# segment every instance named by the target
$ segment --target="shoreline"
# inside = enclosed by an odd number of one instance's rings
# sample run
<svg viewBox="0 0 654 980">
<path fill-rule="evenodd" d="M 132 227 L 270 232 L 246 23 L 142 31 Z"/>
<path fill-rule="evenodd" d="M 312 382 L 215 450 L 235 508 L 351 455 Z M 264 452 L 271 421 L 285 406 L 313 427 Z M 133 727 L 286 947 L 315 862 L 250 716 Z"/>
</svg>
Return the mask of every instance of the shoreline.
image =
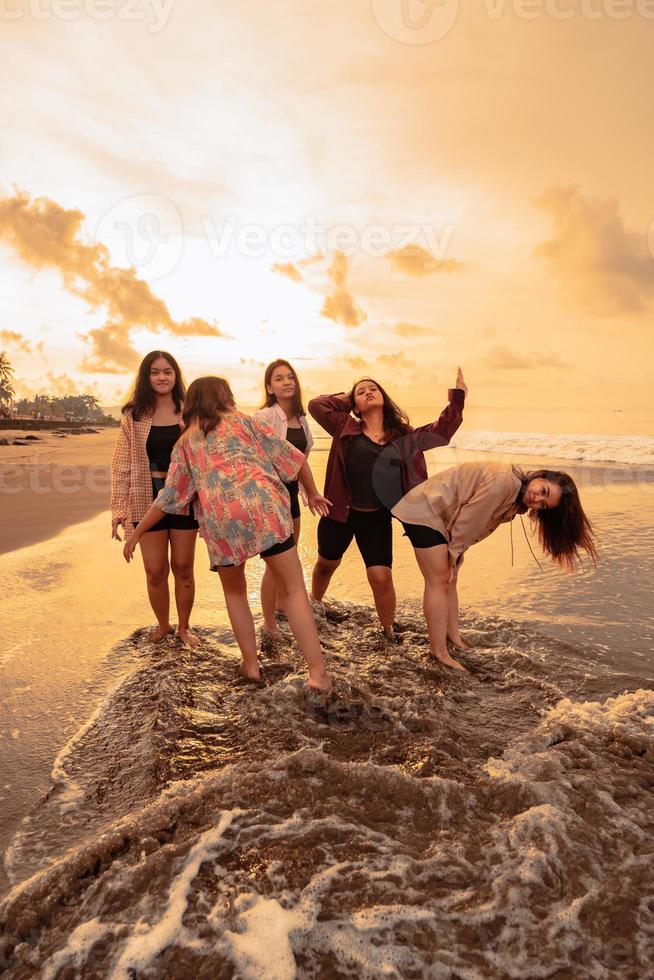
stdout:
<svg viewBox="0 0 654 980">
<path fill-rule="evenodd" d="M 0 445 L 0 504 L 3 510 L 0 525 L 0 555 L 52 539 L 67 528 L 87 520 L 110 508 L 110 463 L 117 436 L 117 428 L 103 427 L 94 432 L 76 430 L 66 434 L 50 430 L 19 445 Z M 592 500 L 598 496 L 619 497 L 626 485 L 636 486 L 651 500 L 654 495 L 654 468 L 648 465 L 559 459 L 546 457 L 539 462 L 571 473 L 582 493 Z M 527 469 L 533 462 L 533 457 L 525 455 L 469 450 L 448 446 L 427 455 L 430 473 L 470 460 L 513 461 Z M 311 458 L 316 483 L 322 487 L 327 457 L 326 447 L 318 441 Z M 20 435 L 20 430 L 5 430 L 7 436 Z M 305 511 L 305 525 L 311 524 Z"/>
</svg>

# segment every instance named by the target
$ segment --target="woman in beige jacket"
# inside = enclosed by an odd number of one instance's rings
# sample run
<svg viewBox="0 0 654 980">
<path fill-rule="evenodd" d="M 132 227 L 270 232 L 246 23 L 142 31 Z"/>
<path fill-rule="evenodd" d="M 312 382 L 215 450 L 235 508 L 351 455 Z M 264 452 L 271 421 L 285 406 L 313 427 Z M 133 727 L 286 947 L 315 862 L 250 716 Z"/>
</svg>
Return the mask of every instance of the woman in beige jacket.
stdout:
<svg viewBox="0 0 654 980">
<path fill-rule="evenodd" d="M 445 664 L 459 670 L 466 669 L 447 652 L 447 638 L 459 649 L 469 649 L 459 632 L 458 614 L 457 575 L 466 549 L 492 533 L 500 524 L 513 520 L 517 514 L 529 511 L 536 524 L 539 542 L 544 552 L 558 565 L 573 570 L 583 548 L 594 563 L 597 558 L 591 526 L 582 508 L 576 486 L 568 474 L 543 469 L 525 474 L 514 465 L 494 462 L 468 462 L 436 474 L 406 494 L 391 511 L 401 521 L 414 548 L 418 565 L 425 581 L 424 610 L 428 628 L 432 655 Z"/>
</svg>

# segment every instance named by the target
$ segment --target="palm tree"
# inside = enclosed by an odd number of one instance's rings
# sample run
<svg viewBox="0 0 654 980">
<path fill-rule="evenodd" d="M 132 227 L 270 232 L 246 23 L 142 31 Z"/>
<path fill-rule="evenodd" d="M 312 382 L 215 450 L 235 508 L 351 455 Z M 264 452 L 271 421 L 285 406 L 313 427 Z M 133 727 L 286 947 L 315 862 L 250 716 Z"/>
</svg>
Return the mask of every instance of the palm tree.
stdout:
<svg viewBox="0 0 654 980">
<path fill-rule="evenodd" d="M 5 353 L 0 351 L 0 403 L 5 402 L 12 402 L 15 392 L 12 382 L 12 378 L 14 371 Z"/>
</svg>

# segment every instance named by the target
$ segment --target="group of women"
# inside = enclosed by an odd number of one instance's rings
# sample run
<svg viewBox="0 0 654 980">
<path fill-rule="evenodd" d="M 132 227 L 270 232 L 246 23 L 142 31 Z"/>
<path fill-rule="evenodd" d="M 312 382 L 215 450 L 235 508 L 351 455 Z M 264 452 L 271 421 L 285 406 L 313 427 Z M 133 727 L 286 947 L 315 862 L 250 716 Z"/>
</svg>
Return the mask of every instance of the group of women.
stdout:
<svg viewBox="0 0 654 980">
<path fill-rule="evenodd" d="M 321 396 L 309 402 L 309 414 L 332 436 L 323 495 L 317 490 L 308 459 L 313 442 L 297 375 L 287 360 L 272 361 L 264 375 L 264 406 L 251 417 L 239 412 L 227 380 L 213 376 L 196 379 L 186 391 L 179 365 L 169 353 L 154 350 L 142 360 L 130 398 L 122 411 L 120 431 L 112 463 L 112 537 L 119 539 L 120 526 L 129 534 L 123 548 L 127 562 L 140 544 L 151 606 L 157 619 L 155 640 L 170 634 L 168 572 L 174 575 L 179 637 L 191 647 L 198 643 L 189 625 L 194 596 L 193 561 L 198 529 L 208 549 L 211 569 L 219 574 L 232 627 L 242 655 L 241 674 L 248 681 L 261 682 L 254 622 L 247 595 L 245 561 L 259 554 L 266 563 L 261 589 L 264 640 L 279 637 L 275 611 L 283 608 L 294 636 L 306 660 L 309 686 L 326 692 L 330 686 L 314 618 L 333 575 L 354 538 L 363 559 L 382 629 L 389 642 L 399 641 L 394 629 L 396 599 L 392 576 L 392 519 L 400 520 L 424 580 L 424 609 L 432 656 L 453 669 L 465 669 L 448 651 L 447 641 L 460 650 L 468 647 L 459 632 L 457 578 L 466 549 L 518 514 L 530 512 L 542 549 L 557 565 L 572 568 L 584 550 L 594 563 L 597 557 L 591 526 L 582 508 L 576 486 L 568 474 L 544 469 L 525 473 L 511 464 L 470 462 L 453 467 L 428 478 L 424 450 L 446 445 L 462 423 L 467 388 L 460 368 L 444 409 L 436 421 L 416 428 L 379 383 L 364 377 L 347 393 Z M 300 528 L 300 499 L 318 515 L 318 550 L 309 600 L 297 551 Z"/>
</svg>

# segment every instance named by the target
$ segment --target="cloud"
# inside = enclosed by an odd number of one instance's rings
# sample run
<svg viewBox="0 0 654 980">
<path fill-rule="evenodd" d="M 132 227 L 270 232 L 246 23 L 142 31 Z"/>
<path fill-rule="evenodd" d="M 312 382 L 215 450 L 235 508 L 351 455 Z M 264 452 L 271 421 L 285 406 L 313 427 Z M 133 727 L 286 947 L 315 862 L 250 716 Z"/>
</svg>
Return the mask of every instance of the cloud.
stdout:
<svg viewBox="0 0 654 980">
<path fill-rule="evenodd" d="M 0 342 L 9 346 L 13 346 L 27 353 L 32 353 L 32 346 L 29 340 L 19 333 L 15 331 L 7 330 L 2 330 L 0 333 Z M 42 348 L 42 341 L 38 346 Z"/>
<path fill-rule="evenodd" d="M 594 315 L 607 316 L 637 312 L 646 309 L 654 295 L 654 257 L 648 251 L 646 235 L 627 231 L 620 215 L 618 202 L 614 199 L 584 196 L 577 187 L 550 187 L 535 202 L 537 206 L 549 213 L 553 221 L 552 237 L 535 248 L 534 254 L 546 260 L 561 283 L 568 299 Z"/>
<path fill-rule="evenodd" d="M 350 357 L 344 357 L 343 360 L 345 364 L 346 364 L 354 370 L 363 370 L 367 367 L 368 363 L 365 359 L 355 356 Z"/>
<path fill-rule="evenodd" d="M 356 327 L 367 320 L 367 314 L 358 307 L 345 285 L 348 271 L 348 259 L 342 251 L 335 251 L 331 265 L 327 274 L 334 284 L 334 289 L 325 299 L 320 312 L 322 316 L 347 326 Z"/>
<path fill-rule="evenodd" d="M 407 274 L 417 277 L 439 272 L 446 273 L 458 272 L 467 268 L 467 264 L 455 259 L 436 259 L 432 253 L 417 243 L 414 243 L 388 252 L 386 257 L 390 259 L 395 267 Z"/>
<path fill-rule="evenodd" d="M 396 353 L 383 354 L 378 357 L 379 364 L 391 367 L 399 371 L 407 371 L 414 370 L 415 364 L 408 359 L 402 350 Z"/>
<path fill-rule="evenodd" d="M 303 280 L 303 276 L 297 267 L 291 262 L 284 263 L 275 263 L 271 266 L 271 270 L 296 282 L 300 282 Z"/>
<path fill-rule="evenodd" d="M 558 353 L 550 348 L 545 348 L 535 351 L 526 352 L 519 349 L 514 349 L 500 342 L 487 349 L 482 357 L 482 362 L 485 366 L 497 370 L 532 370 L 546 367 L 555 368 L 571 368 L 572 364 L 563 360 Z"/>
<path fill-rule="evenodd" d="M 38 269 L 54 268 L 59 272 L 67 291 L 85 300 L 92 309 L 106 308 L 107 323 L 80 336 L 91 345 L 91 352 L 82 363 L 82 368 L 90 372 L 117 373 L 134 368 L 141 358 L 131 343 L 131 331 L 144 328 L 155 332 L 167 332 L 179 336 L 204 336 L 225 337 L 217 325 L 196 316 L 182 322 L 173 318 L 165 302 L 154 294 L 149 284 L 138 277 L 134 268 L 123 269 L 111 266 L 109 251 L 100 243 L 87 244 L 80 235 L 84 214 L 78 210 L 68 210 L 48 198 L 31 199 L 28 194 L 18 191 L 13 196 L 0 198 L 0 238 L 9 244 L 23 261 Z"/>
<path fill-rule="evenodd" d="M 430 328 L 406 322 L 398 322 L 393 329 L 393 332 L 399 336 L 407 338 L 432 334 L 435 332 Z"/>
</svg>

